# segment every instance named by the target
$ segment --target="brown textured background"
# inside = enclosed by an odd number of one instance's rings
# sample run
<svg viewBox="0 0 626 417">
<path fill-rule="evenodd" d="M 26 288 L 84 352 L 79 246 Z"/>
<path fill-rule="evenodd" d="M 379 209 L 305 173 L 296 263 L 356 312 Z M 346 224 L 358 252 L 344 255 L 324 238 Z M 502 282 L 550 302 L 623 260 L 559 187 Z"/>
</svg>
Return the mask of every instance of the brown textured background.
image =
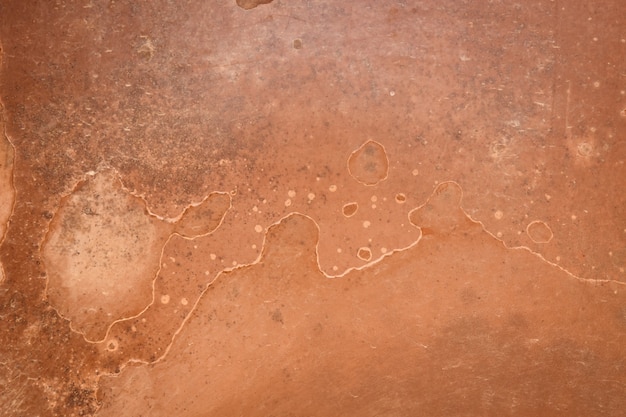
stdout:
<svg viewBox="0 0 626 417">
<path fill-rule="evenodd" d="M 622 415 L 626 405 L 626 194 L 626 8 L 619 0 L 585 1 L 280 1 L 70 1 L 30 2 L 2 0 L 0 6 L 2 136 L 0 144 L 0 415 L 141 415 L 218 416 L 235 415 Z"/>
</svg>

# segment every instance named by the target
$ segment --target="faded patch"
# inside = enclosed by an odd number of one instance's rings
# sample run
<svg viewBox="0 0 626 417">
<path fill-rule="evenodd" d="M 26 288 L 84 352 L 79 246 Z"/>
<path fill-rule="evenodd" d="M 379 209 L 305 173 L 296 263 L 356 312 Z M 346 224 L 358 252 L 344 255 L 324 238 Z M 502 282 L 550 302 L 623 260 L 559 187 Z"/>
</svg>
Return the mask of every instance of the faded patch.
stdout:
<svg viewBox="0 0 626 417">
<path fill-rule="evenodd" d="M 2 115 L 0 115 L 0 203 L 0 242 L 6 231 L 8 220 L 12 212 L 15 199 L 15 191 L 12 182 L 14 159 L 14 148 L 7 138 L 4 133 L 5 129 Z"/>
<path fill-rule="evenodd" d="M 84 334 L 89 339 L 100 339 L 104 336 L 108 326 L 115 320 L 140 312 L 150 301 L 152 293 L 151 284 L 159 264 L 162 246 L 171 226 L 148 214 L 144 201 L 126 192 L 114 171 L 106 171 L 88 177 L 76 187 L 72 194 L 66 197 L 51 223 L 42 251 L 49 277 L 47 293 L 51 303 L 63 316 L 70 319 L 74 329 Z"/>
<path fill-rule="evenodd" d="M 389 164 L 388 158 L 385 149 L 380 143 L 370 140 L 362 145 L 351 154 L 348 160 L 348 169 L 350 174 L 355 180 L 364 185 L 373 186 L 386 179 L 388 174 Z"/>
</svg>

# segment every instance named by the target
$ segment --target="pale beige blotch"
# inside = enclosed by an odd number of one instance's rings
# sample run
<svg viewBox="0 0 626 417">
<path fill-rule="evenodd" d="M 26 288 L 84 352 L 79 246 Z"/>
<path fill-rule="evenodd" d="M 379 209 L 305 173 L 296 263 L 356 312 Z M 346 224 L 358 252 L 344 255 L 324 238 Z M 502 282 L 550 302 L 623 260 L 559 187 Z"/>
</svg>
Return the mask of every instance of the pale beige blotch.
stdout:
<svg viewBox="0 0 626 417">
<path fill-rule="evenodd" d="M 88 340 L 100 340 L 105 337 L 108 326 L 115 320 L 139 313 L 152 299 L 152 282 L 158 268 L 161 249 L 167 237 L 171 232 L 171 225 L 149 215 L 143 200 L 129 194 L 123 187 L 115 171 L 108 170 L 89 176 L 76 187 L 73 193 L 62 199 L 61 206 L 52 221 L 42 249 L 42 253 L 48 275 L 47 295 L 50 302 L 62 316 L 71 320 L 72 328 L 84 334 Z"/>
<path fill-rule="evenodd" d="M 0 243 L 6 231 L 8 220 L 12 212 L 15 199 L 15 191 L 12 182 L 14 159 L 14 150 L 13 146 L 9 141 L 4 134 L 4 123 L 2 115 L 0 113 L 0 201 Z M 0 112 L 3 110 L 0 107 Z"/>
</svg>

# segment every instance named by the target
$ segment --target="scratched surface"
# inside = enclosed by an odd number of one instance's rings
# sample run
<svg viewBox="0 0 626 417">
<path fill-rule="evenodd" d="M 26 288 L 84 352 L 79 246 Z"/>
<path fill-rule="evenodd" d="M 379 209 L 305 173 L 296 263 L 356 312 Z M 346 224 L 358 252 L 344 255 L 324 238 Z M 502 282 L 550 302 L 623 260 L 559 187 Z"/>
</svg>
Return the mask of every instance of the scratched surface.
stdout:
<svg viewBox="0 0 626 417">
<path fill-rule="evenodd" d="M 619 0 L 583 1 L 472 2 L 416 0 L 344 2 L 327 0 L 190 2 L 66 1 L 35 3 L 7 0 L 0 2 L 0 319 L 0 415 L 287 415 L 291 414 L 432 415 L 620 415 L 626 395 L 624 359 L 626 260 L 626 31 L 626 10 Z"/>
</svg>

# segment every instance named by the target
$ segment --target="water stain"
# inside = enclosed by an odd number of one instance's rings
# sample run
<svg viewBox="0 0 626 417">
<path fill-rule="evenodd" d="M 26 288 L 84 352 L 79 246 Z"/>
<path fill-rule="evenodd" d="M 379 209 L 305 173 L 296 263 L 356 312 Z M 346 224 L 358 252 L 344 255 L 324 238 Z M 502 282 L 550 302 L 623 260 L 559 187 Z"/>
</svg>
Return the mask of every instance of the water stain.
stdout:
<svg viewBox="0 0 626 417">
<path fill-rule="evenodd" d="M 348 160 L 348 168 L 349 172 L 355 180 L 364 185 L 373 186 L 386 179 L 388 174 L 389 162 L 385 148 L 379 143 L 373 140 L 369 140 L 352 152 Z"/>
<path fill-rule="evenodd" d="M 260 5 L 267 4 L 271 3 L 274 0 L 236 0 L 237 5 L 243 9 L 245 10 L 249 10 L 255 8 Z"/>
<path fill-rule="evenodd" d="M 230 197 L 217 193 L 211 195 L 199 204 L 189 206 L 181 215 L 181 219 L 176 222 L 164 221 L 150 214 L 144 200 L 129 193 L 124 187 L 114 169 L 88 174 L 62 202 L 60 207 L 50 224 L 49 231 L 42 246 L 42 253 L 48 274 L 47 296 L 59 313 L 71 321 L 73 329 L 85 335 L 88 340 L 103 340 L 110 324 L 125 317 L 136 315 L 150 304 L 153 290 L 153 282 L 159 269 L 163 246 L 172 233 L 176 232 L 189 238 L 207 234 L 217 228 L 230 204 Z"/>
<path fill-rule="evenodd" d="M 519 415 L 568 414 L 622 416 L 626 396 L 624 375 L 624 192 L 626 148 L 620 139 L 624 119 L 620 62 L 624 17 L 608 11 L 621 8 L 618 0 L 592 6 L 576 0 L 559 9 L 551 2 L 458 2 L 447 8 L 434 1 L 370 2 L 365 8 L 330 2 L 206 2 L 66 2 L 55 8 L 41 2 L 6 0 L 0 25 L 2 147 L 10 143 L 0 174 L 0 260 L 0 415 L 72 416 L 77 415 Z M 121 293 L 119 312 L 105 306 L 100 319 L 81 323 L 80 308 L 101 306 L 102 289 L 121 280 L 105 268 L 137 278 L 141 301 Z M 141 245 L 127 247 L 147 276 L 117 261 L 131 229 L 154 239 L 158 260 L 141 259 Z M 87 171 L 103 166 L 114 167 L 122 180 L 121 190 L 114 177 L 96 198 L 95 180 L 77 183 Z M 84 287 L 93 299 L 69 306 L 67 282 L 78 292 Z M 531 219 L 541 219 L 553 231 L 537 228 L 536 246 L 524 232 Z M 64 230 L 54 253 L 43 237 Z M 342 215 L 345 202 L 359 203 L 352 217 Z M 97 207 L 111 223 L 110 230 L 94 219 Z M 82 212 L 72 194 L 95 203 Z M 71 248 L 90 249 L 96 256 L 72 255 Z M 77 229 L 59 227 L 74 214 Z"/>
<path fill-rule="evenodd" d="M 342 212 L 345 217 L 350 217 L 357 213 L 358 207 L 358 203 L 354 202 L 353 202 L 345 204 L 342 208 Z"/>
<path fill-rule="evenodd" d="M 526 232 L 533 242 L 541 244 L 545 244 L 550 242 L 553 237 L 553 233 L 549 226 L 543 221 L 536 220 L 528 224 L 526 228 Z"/>
<path fill-rule="evenodd" d="M 2 240 L 6 231 L 8 221 L 12 211 L 15 200 L 15 192 L 12 181 L 14 165 L 14 148 L 5 135 L 4 116 L 4 110 L 0 106 L 0 243 Z"/>
<path fill-rule="evenodd" d="M 601 317 L 611 317 L 626 295 L 611 288 L 577 280 L 528 251 L 511 251 L 464 215 L 452 218 L 447 213 L 459 211 L 460 188 L 453 184 L 443 184 L 428 199 L 434 219 L 443 214 L 445 228 L 433 223 L 437 233 L 367 269 L 352 271 L 340 278 L 328 279 L 320 272 L 315 256 L 318 228 L 309 217 L 294 214 L 269 228 L 261 260 L 221 276 L 204 293 L 187 324 L 175 338 L 166 359 L 152 366 L 127 368 L 119 377 L 101 379 L 99 397 L 103 402 L 99 417 L 113 416 L 123 412 L 138 414 L 149 404 L 155 415 L 247 415 L 284 414 L 331 415 L 345 414 L 378 415 L 382 413 L 413 414 L 426 410 L 431 415 L 454 415 L 459 410 L 489 410 L 500 415 L 510 409 L 510 404 L 497 398 L 515 392 L 520 410 L 557 412 L 562 405 L 593 414 L 598 410 L 597 402 L 590 400 L 597 384 L 610 391 L 598 400 L 613 413 L 625 406 L 624 397 L 614 397 L 626 381 L 622 372 L 610 363 L 619 355 L 626 335 L 615 320 L 605 321 L 601 329 L 591 324 Z M 603 372 L 602 382 L 580 370 L 579 344 L 561 342 L 582 335 L 588 341 L 585 349 L 594 354 L 588 363 Z M 539 386 L 546 396 L 556 396 L 567 382 L 575 393 L 560 403 L 536 402 Z M 581 316 L 578 301 L 582 297 L 596 313 L 588 317 Z M 507 393 L 490 385 L 493 379 L 503 379 Z M 297 327 L 276 326 L 286 315 Z M 511 326 L 511 317 L 523 317 L 523 325 Z M 493 392 L 488 402 L 478 393 Z M 206 396 L 206 385 L 212 385 L 212 396 Z M 289 378 L 285 379 L 280 369 L 289 369 Z M 471 288 L 480 288 L 480 300 Z M 138 392 L 145 401 L 135 401 Z M 448 297 L 456 291 L 462 297 Z M 237 298 L 229 296 L 236 288 Z"/>
<path fill-rule="evenodd" d="M 357 253 L 357 257 L 362 260 L 367 262 L 371 260 L 372 258 L 372 253 L 370 248 L 366 247 L 362 247 L 358 249 Z"/>
</svg>

